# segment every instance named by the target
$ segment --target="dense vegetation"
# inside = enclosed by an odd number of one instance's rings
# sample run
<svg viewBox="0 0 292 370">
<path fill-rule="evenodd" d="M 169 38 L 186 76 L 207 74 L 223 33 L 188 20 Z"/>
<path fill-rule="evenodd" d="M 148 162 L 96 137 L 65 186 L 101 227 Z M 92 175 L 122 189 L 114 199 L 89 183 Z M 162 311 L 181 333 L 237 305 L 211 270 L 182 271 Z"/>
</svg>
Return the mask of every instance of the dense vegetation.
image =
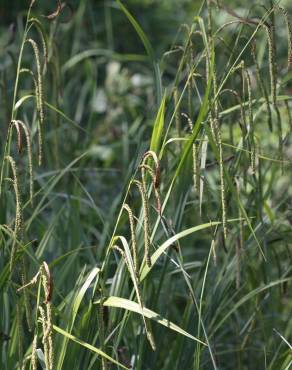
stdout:
<svg viewBox="0 0 292 370">
<path fill-rule="evenodd" d="M 160 369 L 239 369 L 288 370 L 292 364 L 291 238 L 292 234 L 291 140 L 292 120 L 292 27 L 289 16 L 292 11 L 289 1 L 268 1 L 258 4 L 239 1 L 139 0 L 49 2 L 33 0 L 29 2 L 11 1 L 1 5 L 0 71 L 1 163 L 0 192 L 0 368 L 5 370 Z"/>
</svg>

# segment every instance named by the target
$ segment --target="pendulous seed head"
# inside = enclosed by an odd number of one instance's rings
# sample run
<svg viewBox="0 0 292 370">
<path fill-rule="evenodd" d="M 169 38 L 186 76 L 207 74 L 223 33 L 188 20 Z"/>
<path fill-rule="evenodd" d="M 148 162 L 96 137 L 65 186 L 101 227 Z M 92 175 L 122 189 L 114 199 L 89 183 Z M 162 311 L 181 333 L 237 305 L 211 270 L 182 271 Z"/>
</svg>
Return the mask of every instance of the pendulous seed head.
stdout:
<svg viewBox="0 0 292 370">
<path fill-rule="evenodd" d="M 32 346 L 31 363 L 32 370 L 37 370 L 37 335 L 35 335 L 33 341 Z"/>
<path fill-rule="evenodd" d="M 125 203 L 123 206 L 123 210 L 124 209 L 127 211 L 129 219 L 130 224 L 131 238 L 132 247 L 133 259 L 134 267 L 137 277 L 139 274 L 138 253 L 137 248 L 136 234 L 135 229 L 135 225 L 134 216 L 132 211 L 129 205 Z"/>
<path fill-rule="evenodd" d="M 18 143 L 18 151 L 20 152 L 22 148 L 22 137 L 20 127 L 21 127 L 25 134 L 26 144 L 28 156 L 29 177 L 30 198 L 30 201 L 32 205 L 33 197 L 33 174 L 32 153 L 32 149 L 30 135 L 27 125 L 22 121 L 18 120 L 12 120 L 10 126 L 11 128 L 15 127 L 17 131 Z"/>
<path fill-rule="evenodd" d="M 43 87 L 43 82 L 41 69 L 40 54 L 38 46 L 36 42 L 32 39 L 28 39 L 27 42 L 32 46 L 34 53 L 36 62 L 37 72 L 37 87 L 38 85 L 36 98 L 37 100 L 37 105 L 39 108 L 39 123 L 38 132 L 39 152 L 39 156 L 38 160 L 40 166 L 42 162 L 42 141 L 43 143 L 42 134 L 42 128 L 44 121 L 44 108 Z"/>
<path fill-rule="evenodd" d="M 147 195 L 146 190 L 143 185 L 140 181 L 134 180 L 134 184 L 138 187 L 142 201 L 143 209 L 143 213 L 144 233 L 144 254 L 146 262 L 148 267 L 151 267 L 150 245 L 150 223 L 149 210 L 148 199 Z"/>
</svg>

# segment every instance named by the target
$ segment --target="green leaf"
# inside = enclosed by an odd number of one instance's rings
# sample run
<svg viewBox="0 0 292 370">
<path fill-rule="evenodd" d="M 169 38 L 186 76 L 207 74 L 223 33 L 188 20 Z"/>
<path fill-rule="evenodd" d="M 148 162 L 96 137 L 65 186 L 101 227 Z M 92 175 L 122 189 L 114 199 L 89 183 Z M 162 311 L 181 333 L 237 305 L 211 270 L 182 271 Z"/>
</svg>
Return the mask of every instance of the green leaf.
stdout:
<svg viewBox="0 0 292 370">
<path fill-rule="evenodd" d="M 172 330 L 193 340 L 199 342 L 204 345 L 207 344 L 187 332 L 175 324 L 153 311 L 145 307 L 141 308 L 139 304 L 130 300 L 115 296 L 111 296 L 105 300 L 103 304 L 106 306 L 111 307 L 121 308 L 127 310 L 137 313 L 157 322 L 162 325 Z M 97 303 L 99 302 L 94 302 Z"/>
<path fill-rule="evenodd" d="M 61 369 L 63 368 L 63 364 L 66 352 L 67 351 L 68 339 L 73 339 L 71 338 L 70 337 L 70 332 L 72 331 L 74 324 L 81 302 L 82 301 L 87 290 L 94 279 L 98 276 L 100 269 L 96 267 L 90 272 L 90 273 L 84 283 L 75 297 L 72 309 L 72 314 L 68 324 L 67 327 L 68 332 L 63 331 L 66 333 L 66 334 L 61 346 L 61 348 L 58 361 L 58 365 L 57 369 Z"/>
<path fill-rule="evenodd" d="M 178 240 L 191 234 L 203 229 L 215 226 L 221 224 L 221 222 L 217 221 L 219 222 L 211 222 L 199 225 L 196 226 L 185 230 L 179 233 L 178 233 L 167 240 L 155 251 L 151 257 L 151 263 L 152 267 L 148 267 L 146 263 L 142 266 L 140 278 L 142 282 L 145 278 L 148 274 L 153 266 L 161 255 L 165 252 L 166 249 L 172 245 Z"/>
<path fill-rule="evenodd" d="M 166 249 L 172 245 L 178 240 L 191 234 L 204 229 L 216 226 L 217 225 L 221 224 L 221 221 L 212 221 L 207 223 L 195 226 L 178 233 L 167 240 L 155 251 L 151 257 L 151 263 L 152 267 L 148 267 L 144 260 L 144 262 L 141 269 L 140 279 L 141 281 L 145 279 L 145 278 L 148 274 L 153 266 L 161 255 L 165 252 Z M 231 219 L 227 221 L 230 222 L 235 222 L 240 220 L 238 219 Z"/>
<path fill-rule="evenodd" d="M 233 306 L 231 310 L 226 314 L 216 326 L 213 332 L 213 334 L 218 330 L 233 313 L 241 306 L 246 302 L 255 296 L 266 290 L 278 285 L 292 280 L 291 276 L 290 278 L 286 278 L 277 280 L 269 283 L 269 284 L 259 287 L 250 292 L 240 299 L 237 303 L 233 304 Z"/>
<path fill-rule="evenodd" d="M 128 10 L 122 3 L 120 0 L 116 0 L 120 7 L 134 28 L 142 42 L 148 55 L 151 62 L 152 62 L 156 86 L 157 98 L 157 99 L 159 105 L 162 98 L 162 85 L 160 73 L 159 66 L 155 59 L 155 55 L 152 47 L 149 40 L 139 24 Z"/>
<path fill-rule="evenodd" d="M 77 343 L 91 351 L 105 358 L 110 361 L 114 364 L 121 367 L 122 368 L 128 370 L 128 368 L 117 361 L 108 355 L 104 352 L 90 344 L 76 337 L 64 330 L 55 325 L 53 325 L 53 329 L 60 334 L 69 339 Z"/>
<path fill-rule="evenodd" d="M 143 303 L 141 295 L 139 289 L 139 283 L 136 274 L 133 261 L 128 243 L 126 239 L 122 236 L 117 236 L 114 238 L 114 242 L 118 239 L 122 242 L 125 254 L 128 269 L 133 283 L 136 294 L 139 303 L 140 311 L 141 309 L 144 324 L 148 340 L 153 350 L 155 350 L 155 346 L 154 339 L 153 340 L 152 334 L 147 324 L 143 311 Z"/>
<path fill-rule="evenodd" d="M 158 153 L 160 149 L 162 135 L 164 126 L 165 108 L 166 96 L 164 95 L 161 102 L 155 121 L 152 133 L 150 148 L 150 150 L 155 151 L 153 152 Z"/>
</svg>

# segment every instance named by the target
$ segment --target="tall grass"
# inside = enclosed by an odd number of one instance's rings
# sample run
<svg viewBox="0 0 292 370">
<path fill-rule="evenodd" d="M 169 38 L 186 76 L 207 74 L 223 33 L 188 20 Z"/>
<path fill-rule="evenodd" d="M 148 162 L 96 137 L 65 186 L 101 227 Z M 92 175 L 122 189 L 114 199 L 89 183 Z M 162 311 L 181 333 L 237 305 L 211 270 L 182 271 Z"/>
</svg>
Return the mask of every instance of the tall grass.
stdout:
<svg viewBox="0 0 292 370">
<path fill-rule="evenodd" d="M 119 369 L 289 369 L 291 365 L 291 214 L 291 59 L 292 41 L 289 11 L 281 2 L 268 2 L 240 11 L 223 1 L 205 1 L 190 15 L 184 14 L 187 22 L 165 43 L 163 53 L 158 57 L 156 41 L 144 30 L 146 18 L 135 16 L 130 3 L 120 1 L 97 4 L 84 0 L 73 4 L 57 2 L 55 10 L 39 1 L 32 1 L 25 13 L 18 12 L 16 33 L 3 47 L 4 62 L 1 66 L 1 118 L 3 135 L 1 142 L 0 215 L 1 219 L 0 278 L 0 364 L 4 370 Z M 124 28 L 135 41 L 133 48 L 123 38 Z M 167 12 L 167 4 L 162 2 L 159 9 Z"/>
</svg>

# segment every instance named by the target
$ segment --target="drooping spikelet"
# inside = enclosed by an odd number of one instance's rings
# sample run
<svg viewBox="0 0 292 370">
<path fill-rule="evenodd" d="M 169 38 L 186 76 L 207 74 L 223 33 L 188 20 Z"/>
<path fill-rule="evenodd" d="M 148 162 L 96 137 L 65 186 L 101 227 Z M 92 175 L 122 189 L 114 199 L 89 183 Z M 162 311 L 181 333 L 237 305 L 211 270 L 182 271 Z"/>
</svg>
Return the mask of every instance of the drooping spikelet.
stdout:
<svg viewBox="0 0 292 370">
<path fill-rule="evenodd" d="M 138 302 L 142 311 L 142 315 L 145 328 L 147 337 L 152 349 L 155 351 L 156 347 L 155 343 L 150 324 L 144 315 L 143 310 L 144 305 L 143 304 L 142 297 L 139 286 L 139 281 L 138 281 L 136 276 L 134 277 L 135 281 L 133 281 L 135 288 Z M 124 260 L 127 267 L 131 275 L 131 270 L 130 263 L 128 259 L 126 254 L 123 249 L 116 245 L 115 244 L 112 248 L 120 253 L 120 254 Z"/>
<path fill-rule="evenodd" d="M 28 157 L 29 177 L 30 200 L 30 201 L 32 205 L 33 197 L 33 174 L 32 153 L 32 149 L 30 135 L 27 125 L 22 121 L 18 120 L 12 120 L 11 123 L 11 127 L 15 127 L 17 131 L 18 145 L 18 151 L 20 152 L 22 148 L 22 137 L 20 127 L 21 126 L 25 134 L 26 144 Z"/>
<path fill-rule="evenodd" d="M 269 58 L 269 63 L 270 83 L 270 89 L 272 100 L 273 105 L 276 105 L 276 95 L 277 75 L 277 69 L 275 51 L 274 29 L 274 28 L 273 24 L 269 26 L 265 25 L 264 24 L 264 29 L 265 29 L 268 41 Z"/>
<path fill-rule="evenodd" d="M 139 273 L 138 254 L 137 249 L 137 245 L 135 229 L 135 225 L 134 216 L 132 211 L 129 205 L 125 203 L 123 206 L 123 208 L 127 211 L 129 219 L 130 224 L 131 238 L 131 242 L 133 258 L 134 268 L 137 275 L 138 277 Z"/>
<path fill-rule="evenodd" d="M 26 283 L 16 291 L 26 290 L 30 286 L 36 284 L 39 278 L 41 280 L 41 284 L 44 292 L 45 298 L 44 302 L 45 308 L 40 304 L 38 308 L 40 313 L 43 331 L 43 338 L 42 340 L 44 348 L 45 361 L 47 370 L 54 370 L 54 357 L 53 334 L 53 321 L 52 314 L 53 314 L 51 298 L 52 299 L 53 282 L 51 274 L 48 266 L 45 260 L 40 267 L 37 273 L 30 282 Z"/>
<path fill-rule="evenodd" d="M 160 162 L 155 152 L 150 150 L 144 154 L 144 155 L 142 159 L 141 165 L 140 165 L 142 177 L 142 184 L 145 192 L 147 195 L 147 172 L 149 173 L 152 179 L 152 183 L 154 191 L 154 193 L 156 201 L 157 210 L 160 216 L 162 211 L 161 206 L 160 196 L 159 192 L 160 180 L 161 173 L 160 168 Z M 149 165 L 147 164 L 148 160 L 148 159 L 152 159 L 154 161 L 155 169 L 154 169 Z"/>
<path fill-rule="evenodd" d="M 39 152 L 39 156 L 38 161 L 40 166 L 42 162 L 42 143 L 43 141 L 42 136 L 42 132 L 44 120 L 44 109 L 43 88 L 42 74 L 41 70 L 40 55 L 39 49 L 37 43 L 32 39 L 28 39 L 27 42 L 31 44 L 34 52 L 36 62 L 37 72 L 37 86 L 38 84 L 37 93 L 37 97 L 36 97 L 38 102 L 37 105 L 39 108 L 39 125 L 38 130 Z"/>
<path fill-rule="evenodd" d="M 48 52 L 47 43 L 44 30 L 42 24 L 37 18 L 33 17 L 28 20 L 31 22 L 36 29 L 39 35 L 41 41 L 43 54 L 44 58 L 44 68 L 47 63 L 48 61 Z"/>
<path fill-rule="evenodd" d="M 241 256 L 243 248 L 244 240 L 243 227 L 244 227 L 242 210 L 241 209 L 239 205 L 238 209 L 239 227 L 239 236 L 236 241 L 236 284 L 237 290 L 240 286 L 241 272 Z M 239 178 L 235 177 L 236 190 L 238 199 L 240 199 L 240 193 L 241 191 L 240 186 L 240 182 Z"/>
<path fill-rule="evenodd" d="M 291 134 L 292 131 L 292 118 L 290 109 L 289 104 L 287 100 L 285 100 L 285 105 L 287 113 L 288 119 L 288 123 L 290 131 Z"/>
<path fill-rule="evenodd" d="M 40 268 L 40 272 L 41 280 L 43 288 L 45 295 L 45 299 L 44 303 L 46 307 L 46 312 L 41 306 L 39 307 L 41 315 L 43 328 L 43 338 L 44 350 L 46 365 L 48 370 L 53 370 L 54 366 L 54 359 L 53 336 L 53 329 L 52 308 L 52 304 L 51 300 L 52 294 L 52 278 L 50 273 L 49 268 L 46 262 L 43 262 Z"/>
<path fill-rule="evenodd" d="M 148 198 L 145 190 L 144 187 L 140 181 L 134 180 L 134 184 L 138 187 L 142 201 L 143 207 L 143 214 L 144 234 L 144 254 L 146 262 L 148 267 L 151 267 L 150 245 L 150 232 L 151 234 L 150 228 L 149 207 L 148 202 Z"/>
<path fill-rule="evenodd" d="M 13 185 L 16 201 L 15 221 L 14 226 L 14 239 L 11 252 L 10 261 L 10 270 L 11 272 L 15 262 L 15 258 L 17 247 L 17 240 L 20 234 L 22 226 L 22 209 L 21 196 L 19 187 L 17 170 L 15 161 L 14 160 L 11 156 L 6 156 L 5 159 L 9 162 L 12 172 L 13 176 L 11 180 Z"/>
<path fill-rule="evenodd" d="M 277 5 L 275 5 L 274 8 L 282 13 L 284 20 L 284 21 L 286 25 L 287 33 L 288 51 L 288 55 L 287 60 L 288 58 L 287 65 L 287 69 L 289 70 L 291 66 L 292 62 L 292 30 L 291 23 L 289 15 L 287 11 L 284 7 Z"/>
<path fill-rule="evenodd" d="M 175 87 L 173 92 L 174 104 L 175 114 L 175 118 L 176 128 L 178 136 L 180 136 L 181 129 L 180 116 L 179 109 L 180 111 L 179 105 L 178 92 L 177 87 Z"/>
<path fill-rule="evenodd" d="M 41 319 L 43 331 L 43 337 L 42 341 L 44 350 L 44 354 L 46 367 L 48 370 L 52 370 L 50 368 L 49 352 L 49 348 L 47 332 L 47 319 L 46 314 L 44 309 L 40 304 L 39 309 Z"/>
<path fill-rule="evenodd" d="M 200 164 L 199 151 L 199 147 L 200 145 L 198 143 L 194 142 L 194 144 L 192 145 L 192 149 L 193 169 L 193 181 L 195 193 L 197 194 L 199 193 L 200 181 Z M 182 116 L 184 116 L 187 120 L 189 127 L 189 128 L 192 133 L 193 128 L 193 124 L 191 120 L 187 114 L 183 113 L 182 112 Z"/>
<path fill-rule="evenodd" d="M 219 154 L 219 163 L 220 185 L 221 201 L 222 215 L 222 219 L 223 231 L 224 241 L 226 241 L 228 232 L 227 225 L 227 221 L 226 200 L 225 189 L 224 170 L 223 149 L 221 135 L 221 131 L 219 125 L 218 119 L 214 118 L 210 116 L 211 129 L 215 138 L 215 142 L 217 146 Z"/>
<path fill-rule="evenodd" d="M 160 169 L 160 162 L 155 152 L 151 150 L 145 152 L 142 159 L 142 165 L 148 164 L 147 163 L 148 158 L 150 158 L 154 161 L 155 169 L 155 176 L 154 187 L 157 188 L 159 187 L 160 183 L 161 170 Z M 142 176 L 143 178 L 143 174 L 142 172 Z"/>
<path fill-rule="evenodd" d="M 32 346 L 31 363 L 32 370 L 37 370 L 37 335 L 35 335 L 33 341 Z"/>
<path fill-rule="evenodd" d="M 248 98 L 248 115 L 249 119 L 248 132 L 248 137 L 249 145 L 251 153 L 250 155 L 251 167 L 252 174 L 255 174 L 255 150 L 254 129 L 253 108 L 252 102 L 252 98 L 251 83 L 250 75 L 247 69 L 245 71 L 247 84 Z"/>
</svg>

